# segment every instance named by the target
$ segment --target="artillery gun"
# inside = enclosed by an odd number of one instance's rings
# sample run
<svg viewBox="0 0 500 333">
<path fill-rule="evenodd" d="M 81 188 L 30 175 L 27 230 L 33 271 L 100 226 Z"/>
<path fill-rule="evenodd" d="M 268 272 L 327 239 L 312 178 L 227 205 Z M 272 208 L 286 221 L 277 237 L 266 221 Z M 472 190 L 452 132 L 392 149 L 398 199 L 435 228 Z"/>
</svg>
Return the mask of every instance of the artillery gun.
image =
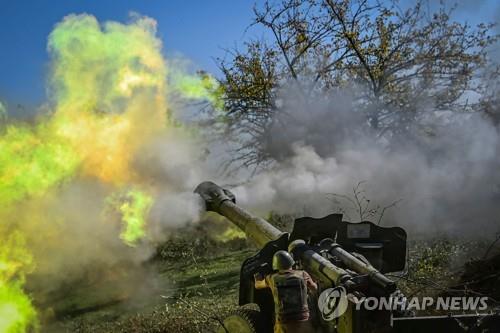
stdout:
<svg viewBox="0 0 500 333">
<path fill-rule="evenodd" d="M 256 332 L 273 332 L 274 304 L 270 289 L 255 289 L 254 276 L 257 272 L 264 275 L 272 273 L 272 257 L 277 250 L 289 250 L 293 255 L 301 269 L 306 270 L 318 284 L 318 295 L 310 295 L 311 319 L 317 332 L 333 333 L 438 332 L 493 332 L 500 331 L 500 321 L 498 315 L 459 315 L 415 317 L 401 306 L 405 301 L 398 290 L 395 282 L 384 273 L 404 271 L 406 264 L 406 231 L 399 227 L 382 227 L 367 221 L 356 223 L 342 221 L 342 214 L 332 214 L 319 219 L 308 217 L 296 219 L 291 233 L 281 231 L 265 220 L 252 215 L 237 205 L 235 197 L 230 191 L 210 182 L 202 182 L 195 190 L 202 198 L 208 211 L 212 211 L 224 216 L 242 230 L 260 249 L 256 254 L 243 262 L 240 273 L 239 302 L 241 308 L 224 319 L 219 332 L 239 333 Z M 390 298 L 396 300 L 395 306 L 368 310 L 364 307 L 357 306 L 369 297 Z M 250 309 L 243 307 L 249 304 L 256 304 L 259 310 Z"/>
</svg>

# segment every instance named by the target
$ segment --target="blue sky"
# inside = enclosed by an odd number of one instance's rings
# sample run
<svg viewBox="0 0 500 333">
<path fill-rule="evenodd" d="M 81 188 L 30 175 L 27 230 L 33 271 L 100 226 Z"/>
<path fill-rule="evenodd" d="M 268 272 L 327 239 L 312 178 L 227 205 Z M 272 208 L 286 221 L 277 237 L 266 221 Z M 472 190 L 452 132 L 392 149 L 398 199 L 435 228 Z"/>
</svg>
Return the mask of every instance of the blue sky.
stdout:
<svg viewBox="0 0 500 333">
<path fill-rule="evenodd" d="M 8 106 L 19 103 L 29 107 L 45 101 L 45 80 L 48 68 L 48 56 L 46 50 L 47 37 L 57 22 L 70 13 L 86 13 L 94 15 L 101 21 L 113 20 L 127 22 L 131 10 L 151 17 L 158 21 L 158 34 L 164 44 L 164 51 L 167 55 L 180 53 L 192 61 L 197 68 L 205 69 L 212 72 L 218 71 L 213 58 L 224 56 L 223 48 L 229 48 L 241 43 L 246 37 L 259 37 L 257 30 L 245 35 L 245 28 L 251 23 L 254 0 L 219 0 L 213 1 L 193 0 L 189 1 L 145 0 L 54 0 L 48 1 L 0 0 L 0 100 L 7 101 Z"/>
<path fill-rule="evenodd" d="M 158 33 L 164 44 L 164 50 L 167 55 L 179 53 L 190 59 L 196 67 L 217 73 L 217 68 L 213 58 L 224 56 L 224 48 L 230 48 L 242 44 L 243 40 L 252 37 L 262 37 L 263 32 L 257 29 L 244 32 L 252 19 L 252 10 L 255 0 L 81 0 L 0 0 L 0 100 L 5 101 L 10 108 L 19 103 L 29 108 L 43 102 L 45 98 L 45 82 L 48 60 L 46 49 L 47 36 L 57 22 L 70 13 L 87 13 L 96 16 L 100 21 L 113 20 L 126 22 L 131 11 L 152 17 L 158 21 Z M 457 19 L 466 20 L 472 23 L 494 20 L 499 8 L 497 0 L 461 0 Z M 429 0 L 432 6 L 433 0 Z"/>
</svg>

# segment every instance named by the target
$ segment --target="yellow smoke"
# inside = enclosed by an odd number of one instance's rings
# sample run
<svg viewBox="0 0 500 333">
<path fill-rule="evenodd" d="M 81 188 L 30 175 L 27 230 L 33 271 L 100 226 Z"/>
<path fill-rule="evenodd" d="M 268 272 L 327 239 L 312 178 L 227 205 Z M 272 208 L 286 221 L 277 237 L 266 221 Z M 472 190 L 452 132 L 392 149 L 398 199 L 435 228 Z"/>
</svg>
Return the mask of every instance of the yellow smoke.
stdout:
<svg viewBox="0 0 500 333">
<path fill-rule="evenodd" d="M 209 101 L 216 111 L 222 111 L 223 107 L 223 100 L 224 92 L 223 88 L 213 76 L 205 72 L 200 72 L 195 75 L 186 75 L 184 71 L 180 70 L 177 70 L 172 72 L 170 76 L 173 87 L 171 87 L 183 97 L 188 99 L 203 100 Z"/>
<path fill-rule="evenodd" d="M 94 176 L 104 181 L 119 185 L 133 180 L 134 174 L 130 167 L 132 159 L 138 149 L 161 130 L 165 129 L 166 95 L 166 66 L 161 53 L 161 43 L 156 37 L 156 22 L 150 18 L 138 17 L 129 26 L 109 21 L 102 28 L 94 17 L 87 15 L 70 15 L 63 20 L 49 36 L 48 49 L 55 61 L 52 68 L 51 86 L 55 94 L 56 111 L 52 120 L 55 125 L 54 131 L 70 143 L 82 159 L 82 172 L 87 175 Z"/>
<path fill-rule="evenodd" d="M 0 332 L 24 332 L 30 329 L 37 329 L 37 317 L 30 297 L 23 292 L 25 276 L 36 268 L 30 248 L 42 238 L 47 242 L 63 239 L 64 225 L 73 222 L 46 211 L 46 205 L 35 201 L 56 193 L 52 190 L 80 177 L 92 177 L 119 190 L 121 186 L 140 181 L 133 169 L 133 159 L 139 149 L 166 128 L 166 66 L 161 53 L 161 42 L 155 36 L 155 20 L 138 16 L 128 25 L 111 22 L 101 26 L 92 15 L 70 15 L 57 25 L 49 37 L 48 50 L 52 58 L 50 85 L 52 111 L 49 116 L 41 117 L 34 126 L 14 123 L 7 123 L 0 138 L 0 217 L 3 223 L 0 232 Z M 137 203 L 122 204 L 119 208 L 124 215 L 123 234 L 127 242 L 143 236 L 148 209 L 142 199 L 140 208 L 133 209 Z M 134 192 L 136 202 L 140 192 Z M 30 232 L 24 238 L 22 230 Z M 16 215 L 16 211 L 29 213 Z"/>
<path fill-rule="evenodd" d="M 139 240 L 143 239 L 146 233 L 146 218 L 153 203 L 153 198 L 145 192 L 138 189 L 131 189 L 122 193 L 115 193 L 107 199 L 108 205 L 120 214 L 123 225 L 122 232 L 120 233 L 120 237 L 128 246 L 135 246 Z"/>
<path fill-rule="evenodd" d="M 6 235 L 5 225 L 1 226 L 3 238 L 3 243 L 0 249 L 0 332 L 11 333 L 20 332 L 24 332 L 30 329 L 38 330 L 38 323 L 36 313 L 32 305 L 31 300 L 23 291 L 22 288 L 25 281 L 25 275 L 33 270 L 32 256 L 26 248 L 25 239 L 23 235 L 17 231 L 10 232 Z"/>
<path fill-rule="evenodd" d="M 66 232 L 80 229 L 71 226 L 85 219 L 68 212 L 61 194 L 63 189 L 84 179 L 89 179 L 102 185 L 107 194 L 101 208 L 114 209 L 121 219 L 121 225 L 117 225 L 116 238 L 133 247 L 146 236 L 148 214 L 154 200 L 152 187 L 134 167 L 134 160 L 140 151 L 156 137 L 168 131 L 167 117 L 168 73 L 166 64 L 161 52 L 162 43 L 156 36 L 156 22 L 150 18 L 135 15 L 129 24 L 110 22 L 101 25 L 92 15 L 68 15 L 55 28 L 48 38 L 48 51 L 51 57 L 49 84 L 50 100 L 50 113 L 40 117 L 32 124 L 22 124 L 7 121 L 1 129 L 0 146 L 0 257 L 0 332 L 23 332 L 38 328 L 38 320 L 31 298 L 23 290 L 27 274 L 34 272 L 48 273 L 50 265 L 37 266 L 37 262 L 44 253 L 45 249 L 74 243 Z M 216 104 L 222 94 L 215 80 L 207 75 L 197 79 L 177 73 L 170 81 L 187 98 L 204 99 Z M 105 226 L 107 214 L 101 214 L 103 220 L 89 225 Z M 97 239 L 78 240 L 77 244 L 90 244 Z M 6 109 L 0 103 L 0 119 Z M 100 197 L 97 192 L 94 199 Z"/>
</svg>

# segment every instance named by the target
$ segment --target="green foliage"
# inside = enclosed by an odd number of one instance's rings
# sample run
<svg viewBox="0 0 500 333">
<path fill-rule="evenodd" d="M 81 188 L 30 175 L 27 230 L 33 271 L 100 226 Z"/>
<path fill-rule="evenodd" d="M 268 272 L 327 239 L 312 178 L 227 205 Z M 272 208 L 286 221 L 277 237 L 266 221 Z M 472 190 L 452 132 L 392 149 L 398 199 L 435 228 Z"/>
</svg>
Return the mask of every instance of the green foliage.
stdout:
<svg viewBox="0 0 500 333">
<path fill-rule="evenodd" d="M 181 231 L 176 233 L 166 241 L 157 247 L 157 259 L 163 260 L 169 262 L 173 262 L 200 257 L 215 256 L 227 253 L 229 251 L 238 251 L 249 247 L 245 238 L 237 238 L 221 239 L 220 235 L 224 234 L 223 230 L 211 230 L 210 226 L 204 226 L 194 229 L 186 228 Z"/>
<path fill-rule="evenodd" d="M 280 214 L 273 212 L 271 212 L 268 217 L 267 221 L 268 221 L 273 225 L 279 229 L 286 232 L 291 232 L 293 228 L 293 224 L 295 219 L 297 216 L 292 215 L 288 214 Z"/>
<path fill-rule="evenodd" d="M 455 254 L 454 249 L 455 248 L 451 242 L 447 240 L 444 240 L 433 243 L 426 243 L 418 244 L 413 250 L 415 254 L 409 259 L 409 270 L 410 268 L 412 278 L 420 279 L 422 278 L 429 279 L 433 279 L 443 275 L 446 271 L 444 268 L 448 267 L 450 263 L 451 257 Z"/>
<path fill-rule="evenodd" d="M 413 241 L 409 243 L 408 273 L 400 279 L 396 279 L 398 283 L 398 287 L 408 296 L 432 296 L 449 292 L 449 287 L 457 284 L 465 263 L 472 258 L 476 256 L 480 256 L 487 246 L 484 242 L 442 237 L 437 237 L 432 239 Z"/>
</svg>

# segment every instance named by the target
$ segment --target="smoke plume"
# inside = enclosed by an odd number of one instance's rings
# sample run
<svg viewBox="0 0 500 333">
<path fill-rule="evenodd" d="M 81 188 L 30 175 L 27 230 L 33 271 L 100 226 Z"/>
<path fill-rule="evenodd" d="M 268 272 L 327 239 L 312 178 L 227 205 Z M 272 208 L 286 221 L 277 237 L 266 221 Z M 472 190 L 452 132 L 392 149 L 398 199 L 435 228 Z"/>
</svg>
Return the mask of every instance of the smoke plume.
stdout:
<svg viewBox="0 0 500 333">
<path fill-rule="evenodd" d="M 480 114 L 461 114 L 450 111 L 437 113 L 432 111 L 432 101 L 423 101 L 419 107 L 422 113 L 421 121 L 403 135 L 392 138 L 381 138 L 374 132 L 370 130 L 346 92 L 320 98 L 314 103 L 304 103 L 300 93 L 292 88 L 282 94 L 286 112 L 278 114 L 264 140 L 269 153 L 278 161 L 272 169 L 258 175 L 247 184 L 235 188 L 236 196 L 243 205 L 249 206 L 262 213 L 271 210 L 281 213 L 308 214 L 318 217 L 336 211 L 343 211 L 351 221 L 370 220 L 377 223 L 385 206 L 382 225 L 396 225 L 406 227 L 412 234 L 423 233 L 428 235 L 438 232 L 476 236 L 498 231 L 499 223 L 500 176 L 497 171 L 500 165 L 499 129 L 487 118 Z M 368 208 L 362 215 L 354 193 L 356 188 L 359 204 Z"/>
<path fill-rule="evenodd" d="M 203 161 L 203 146 L 200 142 L 194 143 L 196 136 L 181 125 L 174 123 L 168 113 L 170 108 L 168 98 L 173 90 L 189 99 L 205 99 L 214 87 L 209 75 L 199 81 L 179 72 L 169 81 L 169 68 L 162 54 L 160 41 L 156 36 L 156 21 L 133 13 L 128 25 L 110 21 L 102 25 L 91 15 L 69 15 L 56 25 L 48 40 L 48 51 L 51 58 L 49 82 L 49 101 L 44 112 L 32 124 L 8 120 L 2 124 L 0 142 L 0 241 L 3 245 L 0 255 L 0 332 L 20 332 L 39 327 L 35 305 L 45 309 L 43 315 L 53 311 L 53 300 L 75 283 L 99 286 L 106 283 L 106 292 L 113 294 L 112 299 L 122 299 L 135 288 L 142 273 L 141 264 L 150 257 L 156 242 L 164 239 L 169 228 L 197 220 L 201 207 L 192 190 L 201 177 Z"/>
</svg>

